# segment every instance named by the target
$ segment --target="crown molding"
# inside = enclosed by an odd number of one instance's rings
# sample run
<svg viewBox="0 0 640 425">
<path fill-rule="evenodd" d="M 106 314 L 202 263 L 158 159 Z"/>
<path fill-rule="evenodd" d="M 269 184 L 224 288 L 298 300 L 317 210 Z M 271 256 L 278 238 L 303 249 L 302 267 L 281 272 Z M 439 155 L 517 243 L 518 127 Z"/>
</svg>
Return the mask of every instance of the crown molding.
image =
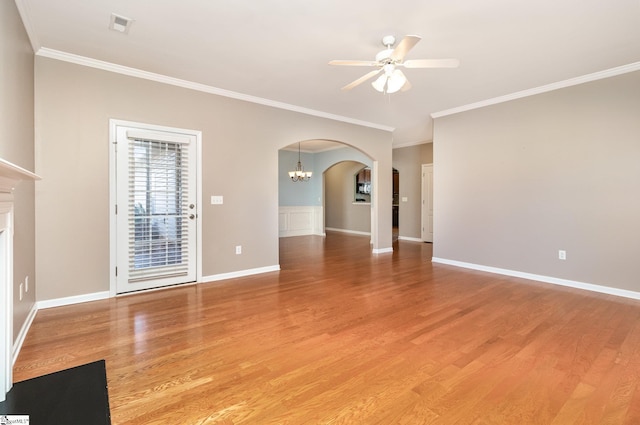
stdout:
<svg viewBox="0 0 640 425">
<path fill-rule="evenodd" d="M 415 141 L 392 145 L 392 149 L 406 148 L 407 147 L 416 146 L 433 143 L 433 140 L 423 140 L 421 141 Z"/>
<path fill-rule="evenodd" d="M 227 90 L 203 84 L 180 79 L 125 66 L 43 47 L 36 51 L 37 56 L 53 59 L 102 70 L 184 88 L 239 100 L 318 117 L 376 129 L 391 132 L 395 128 L 378 124 L 311 109 Z"/>
<path fill-rule="evenodd" d="M 539 94 L 564 88 L 615 76 L 640 70 L 640 62 L 635 62 L 630 64 L 605 70 L 566 80 L 501 96 L 437 112 L 431 114 L 431 118 L 437 118 L 455 114 L 462 112 L 480 108 L 514 100 Z"/>
<path fill-rule="evenodd" d="M 34 52 L 38 52 L 40 50 L 41 46 L 40 42 L 36 34 L 37 34 L 30 18 L 31 15 L 28 3 L 26 0 L 15 0 L 15 3 L 31 45 Z"/>
</svg>

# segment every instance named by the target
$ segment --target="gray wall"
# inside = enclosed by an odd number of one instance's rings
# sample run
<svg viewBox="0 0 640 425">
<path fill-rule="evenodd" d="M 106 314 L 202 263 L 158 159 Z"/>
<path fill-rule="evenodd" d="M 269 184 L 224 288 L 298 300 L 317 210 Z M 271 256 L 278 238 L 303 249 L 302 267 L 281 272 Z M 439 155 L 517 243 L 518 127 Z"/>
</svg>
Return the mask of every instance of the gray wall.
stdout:
<svg viewBox="0 0 640 425">
<path fill-rule="evenodd" d="M 434 135 L 434 257 L 640 292 L 640 140 L 640 71 L 435 119 Z M 567 250 L 567 261 L 558 260 L 558 249 Z"/>
<path fill-rule="evenodd" d="M 30 171 L 34 171 L 34 69 L 33 52 L 15 5 L 14 1 L 0 1 L 0 55 L 2 62 L 0 69 L 0 157 Z M 36 285 L 35 260 L 35 226 L 34 183 L 24 181 L 18 184 L 14 192 L 14 242 L 13 281 L 14 305 L 13 329 L 14 341 L 35 303 Z M 24 294 L 23 300 L 19 301 L 19 285 L 29 276 L 29 292 Z"/>
<path fill-rule="evenodd" d="M 323 139 L 345 142 L 368 154 L 378 162 L 382 176 L 391 174 L 391 135 L 387 132 L 208 94 L 41 57 L 36 57 L 36 172 L 44 178 L 38 185 L 36 216 L 38 231 L 36 236 L 38 285 L 37 299 L 42 300 L 107 291 L 109 287 L 109 165 L 108 121 L 112 118 L 202 131 L 203 191 L 202 238 L 203 275 L 207 276 L 274 265 L 278 264 L 278 150 L 300 140 Z M 379 210 L 378 239 L 373 246 L 382 249 L 391 246 L 391 209 L 389 200 L 389 207 L 382 201 Z M 381 191 L 391 197 L 391 182 L 386 177 L 377 182 Z M 211 195 L 224 195 L 224 206 L 213 206 L 206 202 Z M 243 245 L 243 255 L 234 255 L 234 245 Z M 238 174 L 239 166 L 252 172 L 249 177 Z"/>
<path fill-rule="evenodd" d="M 393 149 L 393 166 L 399 173 L 399 219 L 398 234 L 399 238 L 403 237 L 421 239 L 421 201 L 422 197 L 421 188 L 421 168 L 422 164 L 429 164 L 433 163 L 433 143 L 425 143 L 418 145 Z M 407 198 L 407 202 L 402 201 L 403 196 Z"/>
<path fill-rule="evenodd" d="M 359 162 L 349 161 L 344 161 L 338 163 L 327 169 L 324 175 L 325 189 L 325 227 L 330 228 L 356 232 L 370 233 L 371 229 L 371 203 L 363 204 L 354 202 L 355 186 L 355 174 L 367 164 Z"/>
</svg>

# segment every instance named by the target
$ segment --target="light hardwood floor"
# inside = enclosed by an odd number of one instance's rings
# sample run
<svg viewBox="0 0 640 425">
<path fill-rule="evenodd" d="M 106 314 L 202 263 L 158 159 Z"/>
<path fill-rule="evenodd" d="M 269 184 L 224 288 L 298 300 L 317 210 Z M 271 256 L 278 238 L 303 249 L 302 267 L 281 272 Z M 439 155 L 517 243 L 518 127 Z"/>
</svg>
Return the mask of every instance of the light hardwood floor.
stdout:
<svg viewBox="0 0 640 425">
<path fill-rule="evenodd" d="M 430 263 L 431 244 L 398 241 L 393 254 L 371 255 L 368 237 L 330 234 L 326 237 L 298 237 L 281 239 L 281 272 L 191 286 L 39 311 L 13 370 L 16 381 L 105 358 L 113 424 L 608 424 L 640 424 L 640 302 Z"/>
</svg>

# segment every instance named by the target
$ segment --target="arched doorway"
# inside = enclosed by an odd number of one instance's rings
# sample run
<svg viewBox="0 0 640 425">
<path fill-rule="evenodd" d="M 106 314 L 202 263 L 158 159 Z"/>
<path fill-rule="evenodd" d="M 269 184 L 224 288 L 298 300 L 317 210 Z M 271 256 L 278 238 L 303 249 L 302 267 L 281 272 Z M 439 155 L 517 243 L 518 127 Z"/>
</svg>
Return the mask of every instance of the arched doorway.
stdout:
<svg viewBox="0 0 640 425">
<path fill-rule="evenodd" d="M 324 173 L 324 193 L 325 229 L 327 230 L 358 235 L 366 235 L 370 237 L 372 229 L 371 222 L 371 167 L 365 163 L 351 160 L 345 160 L 337 163 L 328 168 Z"/>
<path fill-rule="evenodd" d="M 279 237 L 297 236 L 306 234 L 325 235 L 325 227 L 333 229 L 331 217 L 327 226 L 325 224 L 327 209 L 326 181 L 326 172 L 338 164 L 347 163 L 358 164 L 358 168 L 367 167 L 372 168 L 374 161 L 368 155 L 345 143 L 333 141 L 320 140 L 300 141 L 300 153 L 298 153 L 298 142 L 286 146 L 279 150 L 278 180 L 279 184 Z M 355 228 L 351 225 L 337 227 L 338 229 L 371 235 L 372 242 L 376 230 L 373 225 L 375 218 L 371 204 L 355 204 L 354 191 L 354 172 L 344 181 L 345 189 L 350 191 L 348 206 L 356 208 L 359 217 L 366 213 L 367 229 L 362 229 L 362 222 Z M 288 173 L 296 167 L 299 160 L 306 171 L 310 169 L 313 173 L 311 180 L 292 182 Z M 347 201 L 340 199 L 341 204 Z"/>
</svg>

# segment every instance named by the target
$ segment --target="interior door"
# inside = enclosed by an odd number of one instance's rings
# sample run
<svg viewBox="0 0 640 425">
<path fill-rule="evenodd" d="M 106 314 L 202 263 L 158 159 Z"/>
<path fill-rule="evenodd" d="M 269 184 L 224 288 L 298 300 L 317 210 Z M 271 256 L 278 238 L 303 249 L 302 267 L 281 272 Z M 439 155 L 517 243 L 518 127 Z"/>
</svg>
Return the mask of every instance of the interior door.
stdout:
<svg viewBox="0 0 640 425">
<path fill-rule="evenodd" d="M 422 164 L 422 181 L 421 185 L 422 195 L 421 230 L 421 239 L 426 242 L 433 242 L 433 164 Z"/>
<path fill-rule="evenodd" d="M 118 125 L 116 129 L 116 239 L 116 293 L 124 293 L 196 281 L 197 237 L 196 180 L 196 135 L 130 126 Z"/>
</svg>

